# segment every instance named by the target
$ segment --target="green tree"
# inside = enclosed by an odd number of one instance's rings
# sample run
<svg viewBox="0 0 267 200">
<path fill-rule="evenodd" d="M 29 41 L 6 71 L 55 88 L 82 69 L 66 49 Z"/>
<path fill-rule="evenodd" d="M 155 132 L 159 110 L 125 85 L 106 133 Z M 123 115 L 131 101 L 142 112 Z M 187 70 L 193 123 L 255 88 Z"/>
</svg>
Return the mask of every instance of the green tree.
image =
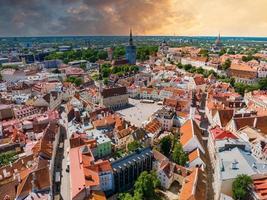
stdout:
<svg viewBox="0 0 267 200">
<path fill-rule="evenodd" d="M 232 49 L 230 49 L 226 52 L 229 54 L 234 55 L 235 53 L 236 52 Z"/>
<path fill-rule="evenodd" d="M 127 145 L 128 151 L 133 151 L 143 146 L 142 145 L 139 141 L 134 140 L 134 141 L 130 143 Z"/>
<path fill-rule="evenodd" d="M 183 66 L 184 70 L 189 71 L 192 67 L 192 65 L 191 64 L 187 64 Z"/>
<path fill-rule="evenodd" d="M 134 192 L 134 196 L 137 197 L 142 197 L 142 199 L 152 199 L 156 196 L 155 191 L 155 190 L 158 186 L 159 188 L 160 182 L 155 171 L 151 171 L 149 174 L 147 171 L 143 171 L 145 172 L 142 172 L 135 183 L 134 188 L 135 188 Z"/>
<path fill-rule="evenodd" d="M 246 91 L 247 85 L 246 84 L 237 82 L 237 83 L 234 84 L 235 91 L 240 94 L 243 95 L 244 95 L 245 91 Z"/>
<path fill-rule="evenodd" d="M 158 46 L 151 46 L 145 45 L 147 46 L 141 46 L 137 48 L 137 59 L 143 61 L 148 60 L 150 55 L 151 55 L 155 54 L 158 50 Z"/>
<path fill-rule="evenodd" d="M 80 66 L 81 69 L 86 70 L 86 64 L 84 63 L 83 62 Z"/>
<path fill-rule="evenodd" d="M 80 86 L 83 82 L 84 81 L 80 78 L 76 78 L 76 81 L 75 79 L 74 83 L 76 86 Z"/>
<path fill-rule="evenodd" d="M 134 199 L 131 194 L 127 193 L 121 193 L 118 195 L 118 199 L 121 200 L 134 200 Z"/>
<path fill-rule="evenodd" d="M 108 56 L 107 52 L 102 50 L 101 50 L 97 52 L 97 58 L 102 60 L 106 60 Z"/>
<path fill-rule="evenodd" d="M 103 81 L 104 84 L 107 85 L 108 85 L 108 78 L 104 78 Z"/>
<path fill-rule="evenodd" d="M 226 59 L 226 61 L 222 64 L 222 68 L 223 70 L 227 70 L 229 67 L 230 69 L 231 63 L 230 59 Z"/>
<path fill-rule="evenodd" d="M 106 78 L 109 77 L 109 76 L 111 72 L 110 68 L 102 68 L 101 73 L 102 71 L 102 77 Z"/>
<path fill-rule="evenodd" d="M 206 49 L 201 49 L 199 54 L 204 57 L 208 57 L 209 55 L 209 51 Z"/>
<path fill-rule="evenodd" d="M 169 136 L 165 136 L 167 137 L 162 138 L 160 142 L 160 151 L 166 156 L 168 156 L 172 147 L 172 138 Z"/>
<path fill-rule="evenodd" d="M 221 49 L 221 51 L 219 53 L 220 56 L 224 55 L 226 52 L 226 50 L 225 49 Z"/>
<path fill-rule="evenodd" d="M 174 149 L 172 154 L 172 158 L 174 162 L 178 164 L 178 165 L 185 166 L 187 161 L 188 161 L 188 157 L 187 153 L 185 153 L 183 149 L 181 144 L 179 142 L 175 144 Z"/>
<path fill-rule="evenodd" d="M 196 67 L 192 66 L 192 68 L 188 70 L 190 73 L 195 73 L 196 71 Z"/>
<path fill-rule="evenodd" d="M 242 61 L 247 62 L 253 60 L 255 58 L 251 55 L 246 55 L 248 56 L 243 56 L 242 59 Z"/>
<path fill-rule="evenodd" d="M 263 90 L 267 90 L 267 78 L 263 78 L 259 80 L 258 84 L 260 89 Z"/>
<path fill-rule="evenodd" d="M 125 47 L 123 46 L 118 46 L 114 49 L 113 56 L 116 60 L 117 59 L 125 55 Z"/>
<path fill-rule="evenodd" d="M 201 67 L 199 68 L 197 68 L 196 71 L 197 73 L 202 74 L 204 73 L 204 69 Z"/>
<path fill-rule="evenodd" d="M 243 200 L 247 199 L 248 189 L 249 186 L 252 182 L 252 180 L 250 176 L 246 175 L 242 174 L 244 175 L 238 175 L 236 179 L 234 181 L 232 186 L 233 196 L 235 200 Z"/>
<path fill-rule="evenodd" d="M 17 158 L 16 154 L 17 155 L 15 151 L 8 151 L 10 152 L 1 153 L 0 156 L 0 167 L 8 164 L 11 162 L 11 163 L 15 161 Z"/>
<path fill-rule="evenodd" d="M 160 186 L 160 182 L 155 171 L 151 171 L 150 173 L 146 171 L 145 171 L 143 172 L 142 172 L 136 181 L 134 185 L 134 195 L 132 196 L 131 194 L 127 193 L 125 193 L 119 194 L 118 199 L 121 200 L 151 200 L 158 199 L 157 195 L 156 197 L 155 189 Z"/>
<path fill-rule="evenodd" d="M 81 85 L 83 83 L 83 79 L 81 78 L 76 77 L 72 76 L 68 77 L 66 81 L 69 82 L 74 83 L 77 87 Z"/>
<path fill-rule="evenodd" d="M 180 63 L 178 63 L 177 66 L 180 70 L 181 69 L 183 68 L 183 65 Z"/>
</svg>

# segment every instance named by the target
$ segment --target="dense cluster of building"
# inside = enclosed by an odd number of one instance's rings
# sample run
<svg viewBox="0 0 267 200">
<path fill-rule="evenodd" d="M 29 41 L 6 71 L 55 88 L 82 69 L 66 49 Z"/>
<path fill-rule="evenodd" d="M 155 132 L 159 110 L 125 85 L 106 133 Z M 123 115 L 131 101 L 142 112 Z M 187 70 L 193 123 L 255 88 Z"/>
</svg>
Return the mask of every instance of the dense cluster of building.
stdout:
<svg viewBox="0 0 267 200">
<path fill-rule="evenodd" d="M 267 155 L 267 93 L 263 91 L 250 92 L 241 97 L 230 84 L 218 81 L 212 74 L 208 77 L 198 74 L 190 73 L 173 65 L 170 61 L 193 65 L 197 68 L 212 69 L 223 74 L 220 65 L 228 59 L 232 61 L 229 70 L 230 75 L 238 81 L 251 83 L 260 77 L 264 77 L 265 63 L 260 61 L 252 61 L 244 63 L 239 55 L 217 55 L 223 46 L 219 36 L 212 48 L 215 53 L 207 58 L 200 55 L 200 49 L 193 47 L 170 48 L 166 42 L 162 43 L 157 54 L 152 56 L 146 61 L 136 63 L 136 51 L 131 32 L 129 44 L 126 48 L 126 63 L 133 65 L 137 64 L 139 72 L 126 74 L 116 80 L 104 85 L 102 78 L 95 79 L 85 70 L 80 68 L 80 62 L 73 62 L 66 65 L 59 61 L 48 61 L 29 64 L 23 63 L 17 68 L 6 68 L 1 71 L 2 79 L 0 86 L 0 156 L 3 161 L 0 165 L 0 199 L 52 199 L 61 194 L 75 200 L 117 198 L 118 194 L 132 189 L 139 175 L 144 171 L 155 171 L 160 182 L 162 190 L 169 190 L 173 187 L 180 188 L 174 195 L 176 199 L 187 200 L 196 199 L 201 200 L 210 199 L 211 195 L 217 199 L 231 199 L 233 182 L 238 175 L 246 174 L 254 178 L 250 190 L 251 199 L 266 199 L 267 165 L 266 161 Z M 171 135 L 182 147 L 189 159 L 183 167 L 158 151 L 161 139 Z M 70 77 L 82 78 L 81 86 L 66 80 Z M 129 145 L 137 141 L 141 147 L 129 151 Z M 101 68 L 97 65 L 91 65 L 95 72 L 101 73 Z M 116 69 L 119 61 L 108 61 Z M 110 81 L 115 76 L 110 74 Z M 112 54 L 112 49 L 107 53 Z M 262 54 L 254 56 L 262 57 Z"/>
</svg>

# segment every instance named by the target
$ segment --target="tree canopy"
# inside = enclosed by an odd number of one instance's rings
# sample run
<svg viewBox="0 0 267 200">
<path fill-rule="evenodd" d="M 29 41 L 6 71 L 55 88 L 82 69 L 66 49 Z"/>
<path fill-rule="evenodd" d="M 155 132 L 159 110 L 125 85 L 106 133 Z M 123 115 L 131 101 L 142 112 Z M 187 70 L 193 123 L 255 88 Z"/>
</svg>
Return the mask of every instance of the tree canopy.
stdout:
<svg viewBox="0 0 267 200">
<path fill-rule="evenodd" d="M 234 181 L 232 187 L 233 194 L 233 198 L 236 200 L 243 200 L 247 199 L 248 190 L 248 186 L 252 183 L 252 180 L 250 176 L 246 175 L 242 174 L 244 175 L 238 175 L 236 179 Z"/>
<path fill-rule="evenodd" d="M 141 46 L 137 48 L 137 59 L 143 61 L 148 60 L 150 55 L 151 55 L 155 54 L 158 50 L 158 46 L 149 46 L 145 45 L 147 46 Z"/>
<path fill-rule="evenodd" d="M 134 141 L 130 143 L 127 145 L 128 151 L 133 151 L 143 146 L 142 145 L 139 141 L 134 140 Z"/>
<path fill-rule="evenodd" d="M 186 152 L 184 152 L 182 145 L 178 142 L 174 145 L 174 149 L 172 154 L 172 158 L 175 163 L 182 166 L 185 166 L 187 161 L 188 161 L 188 156 Z"/>
<path fill-rule="evenodd" d="M 78 60 L 87 60 L 91 62 L 95 62 L 100 59 L 104 60 L 107 59 L 108 55 L 106 51 L 89 48 L 89 49 L 76 50 L 72 50 L 64 52 L 53 52 L 44 58 L 47 60 L 52 60 L 57 59 L 64 60 L 62 61 L 66 64 L 71 61 Z"/>
<path fill-rule="evenodd" d="M 167 137 L 162 138 L 160 142 L 160 151 L 166 156 L 168 156 L 170 153 L 170 151 L 172 147 L 172 138 L 169 136 L 165 136 Z"/>
<path fill-rule="evenodd" d="M 69 76 L 71 77 L 68 77 L 66 81 L 69 82 L 73 83 L 78 87 L 79 86 L 83 83 L 83 79 L 78 77 L 73 76 Z"/>
<path fill-rule="evenodd" d="M 0 156 L 0 166 L 3 166 L 13 162 L 17 159 L 16 153 L 15 151 L 11 151 L 9 152 L 1 153 Z"/>
<path fill-rule="evenodd" d="M 226 61 L 222 64 L 222 68 L 223 70 L 227 70 L 229 67 L 230 69 L 231 63 L 230 59 L 226 59 Z"/>
<path fill-rule="evenodd" d="M 134 185 L 134 189 L 133 196 L 131 194 L 127 193 L 125 193 L 119 194 L 119 200 L 148 200 L 157 199 L 157 196 L 155 192 L 155 189 L 160 186 L 160 182 L 155 171 L 151 171 L 150 173 L 146 171 L 142 172 L 136 181 Z"/>
<path fill-rule="evenodd" d="M 139 68 L 139 67 L 134 65 L 132 66 L 128 65 L 112 66 L 109 64 L 103 64 L 101 67 L 101 71 L 103 79 L 104 78 L 108 78 L 111 74 L 115 74 L 119 76 L 122 76 L 127 74 L 128 73 L 134 73 L 138 72 Z"/>
</svg>

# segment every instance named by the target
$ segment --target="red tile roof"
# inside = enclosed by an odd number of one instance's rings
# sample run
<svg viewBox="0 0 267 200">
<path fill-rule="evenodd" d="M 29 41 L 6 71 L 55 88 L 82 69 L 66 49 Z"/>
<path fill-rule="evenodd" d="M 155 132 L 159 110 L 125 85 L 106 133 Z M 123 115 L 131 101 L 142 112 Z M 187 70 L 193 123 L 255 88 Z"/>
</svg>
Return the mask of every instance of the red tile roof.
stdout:
<svg viewBox="0 0 267 200">
<path fill-rule="evenodd" d="M 258 178 L 253 180 L 253 187 L 260 200 L 266 200 L 267 198 L 267 178 L 266 176 L 264 177 Z"/>
<path fill-rule="evenodd" d="M 180 200 L 206 200 L 206 192 L 207 188 L 206 187 L 207 181 L 206 176 L 203 171 L 199 168 L 194 168 L 193 172 L 188 176 L 187 175 L 185 183 L 183 186 L 180 195 Z"/>
<path fill-rule="evenodd" d="M 183 146 L 187 144 L 193 137 L 197 137 L 197 138 L 202 146 L 203 146 L 202 136 L 201 135 L 201 131 L 199 127 L 194 120 L 190 119 L 189 119 L 181 126 L 180 130 L 181 136 L 180 141 Z"/>
<path fill-rule="evenodd" d="M 222 127 L 225 127 L 232 118 L 234 113 L 234 110 L 232 109 L 222 109 L 224 110 L 219 110 L 217 111 L 219 115 L 220 120 Z"/>
<path fill-rule="evenodd" d="M 148 123 L 145 127 L 145 130 L 150 133 L 154 133 L 153 134 L 160 130 L 162 127 L 162 125 L 156 118 L 154 119 Z"/>
<path fill-rule="evenodd" d="M 38 160 L 38 165 L 29 169 L 29 168 L 24 170 L 26 171 L 21 171 L 21 181 L 18 186 L 17 188 L 17 192 L 16 196 L 18 199 L 18 197 L 22 198 L 30 194 L 30 193 L 33 189 L 33 187 L 37 187 L 34 189 L 41 190 L 45 190 L 49 189 L 50 185 L 50 178 L 49 174 L 50 174 L 48 163 L 48 161 L 44 160 Z"/>
<path fill-rule="evenodd" d="M 81 192 L 86 188 L 84 187 L 89 187 L 98 186 L 100 182 L 99 175 L 100 172 L 103 172 L 112 171 L 112 168 L 108 160 L 103 161 L 99 160 L 95 163 L 94 158 L 89 146 L 87 145 L 82 145 L 84 146 L 77 147 L 70 149 L 70 166 L 71 188 L 71 198 L 75 198 Z"/>
<path fill-rule="evenodd" d="M 216 127 L 211 129 L 210 128 L 210 132 L 212 136 L 213 140 L 217 140 L 230 139 L 237 139 L 238 137 L 236 135 L 229 131 L 227 131 L 218 127 Z"/>
<path fill-rule="evenodd" d="M 190 152 L 188 156 L 189 160 L 190 163 L 197 159 L 198 158 L 200 158 L 205 164 L 206 162 L 206 158 L 204 154 L 203 155 L 202 151 L 200 151 L 197 147 L 196 149 L 191 152 Z"/>
</svg>

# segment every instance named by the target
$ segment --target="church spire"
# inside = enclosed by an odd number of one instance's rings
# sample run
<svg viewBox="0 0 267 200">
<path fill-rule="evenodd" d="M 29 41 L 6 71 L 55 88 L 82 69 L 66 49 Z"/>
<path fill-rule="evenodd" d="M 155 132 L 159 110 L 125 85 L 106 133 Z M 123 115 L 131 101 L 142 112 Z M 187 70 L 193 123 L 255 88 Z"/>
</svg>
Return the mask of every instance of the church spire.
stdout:
<svg viewBox="0 0 267 200">
<path fill-rule="evenodd" d="M 221 41 L 221 37 L 219 32 L 218 39 L 220 41 Z"/>
<path fill-rule="evenodd" d="M 129 41 L 129 45 L 133 45 L 132 31 L 132 29 L 130 29 L 130 36 Z"/>
</svg>

